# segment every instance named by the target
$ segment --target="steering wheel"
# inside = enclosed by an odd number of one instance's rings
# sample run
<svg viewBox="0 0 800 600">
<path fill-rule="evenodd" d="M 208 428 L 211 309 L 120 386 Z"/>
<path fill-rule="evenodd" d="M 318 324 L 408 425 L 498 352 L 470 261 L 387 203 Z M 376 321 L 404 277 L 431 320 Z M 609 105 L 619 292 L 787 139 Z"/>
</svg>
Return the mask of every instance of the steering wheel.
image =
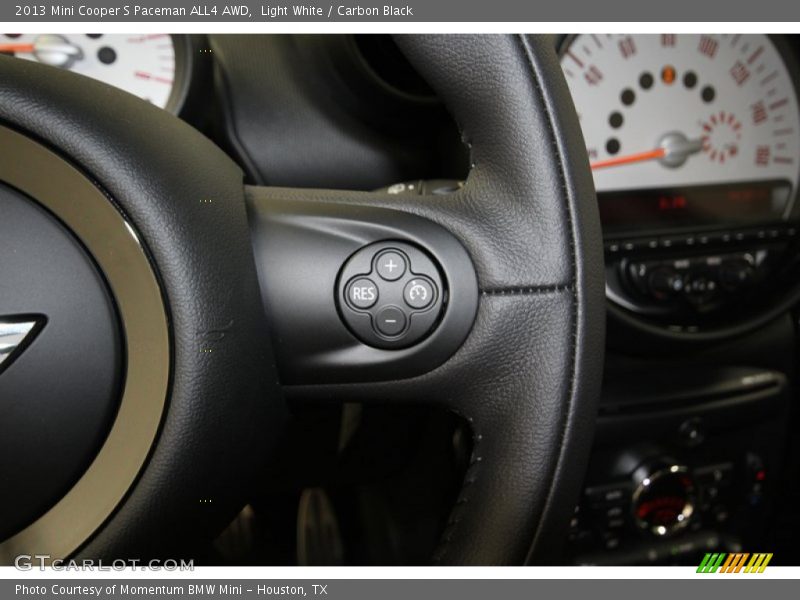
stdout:
<svg viewBox="0 0 800 600">
<path fill-rule="evenodd" d="M 471 154 L 471 170 L 463 188 L 448 195 L 244 187 L 240 168 L 196 130 L 163 111 L 106 85 L 27 61 L 0 58 L 0 327 L 17 324 L 17 340 L 0 369 L 1 455 L 0 472 L 9 493 L 2 506 L 0 563 L 20 554 L 87 557 L 182 556 L 198 541 L 211 538 L 241 509 L 283 426 L 287 398 L 312 397 L 329 402 L 435 403 L 463 415 L 473 430 L 473 451 L 465 480 L 433 561 L 439 564 L 517 564 L 554 560 L 578 496 L 592 436 L 603 358 L 604 296 L 601 237 L 591 177 L 578 122 L 550 37 L 480 36 L 400 36 L 396 42 L 454 115 Z"/>
</svg>

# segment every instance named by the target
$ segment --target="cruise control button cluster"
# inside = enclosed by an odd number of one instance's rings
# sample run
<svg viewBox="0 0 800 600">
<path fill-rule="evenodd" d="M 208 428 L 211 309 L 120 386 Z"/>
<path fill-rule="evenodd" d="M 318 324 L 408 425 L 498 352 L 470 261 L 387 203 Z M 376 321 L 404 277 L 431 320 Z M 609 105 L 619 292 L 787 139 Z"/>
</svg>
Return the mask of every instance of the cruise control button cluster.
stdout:
<svg viewBox="0 0 800 600">
<path fill-rule="evenodd" d="M 439 321 L 444 308 L 445 288 L 439 267 L 425 251 L 411 244 L 403 242 L 380 242 L 363 248 L 350 257 L 340 273 L 337 295 L 342 318 L 357 338 L 369 345 L 386 349 L 407 347 L 420 341 L 429 335 Z"/>
</svg>

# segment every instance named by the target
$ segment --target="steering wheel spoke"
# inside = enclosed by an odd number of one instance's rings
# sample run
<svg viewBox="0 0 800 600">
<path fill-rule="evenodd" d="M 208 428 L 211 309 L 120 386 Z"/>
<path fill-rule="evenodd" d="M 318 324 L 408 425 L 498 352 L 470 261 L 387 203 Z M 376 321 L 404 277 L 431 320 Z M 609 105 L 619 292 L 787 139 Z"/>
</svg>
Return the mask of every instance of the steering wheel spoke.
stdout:
<svg viewBox="0 0 800 600">
<path fill-rule="evenodd" d="M 603 295 L 600 238 L 590 174 L 576 121 L 552 46 L 547 39 L 512 36 L 401 36 L 397 42 L 443 100 L 459 123 L 472 157 L 472 168 L 462 188 L 445 196 L 309 190 L 252 189 L 249 194 L 261 280 L 286 397 L 335 401 L 429 402 L 448 407 L 468 419 L 474 434 L 473 462 L 436 558 L 443 563 L 508 563 L 543 559 L 561 540 L 581 478 L 593 418 L 602 349 Z M 376 326 L 384 285 L 375 260 L 390 248 L 375 243 L 413 243 L 435 261 L 448 294 L 441 322 L 422 339 L 396 347 L 379 347 L 347 323 L 341 307 L 364 299 L 365 323 Z M 326 350 L 299 364 L 297 349 L 331 343 L 330 328 L 315 323 L 302 299 L 285 297 L 275 287 L 294 278 L 299 287 L 311 288 L 314 280 L 331 326 L 337 328 L 341 345 L 332 354 Z M 449 320 L 467 298 L 465 318 Z M 375 250 L 351 272 L 348 262 Z M 268 234 L 275 223 L 293 234 Z M 444 255 L 438 244 L 450 244 L 459 251 Z M 355 298 L 344 295 L 356 285 L 362 286 Z M 369 221 L 368 235 L 358 221 Z"/>
<path fill-rule="evenodd" d="M 450 357 L 463 342 L 472 327 L 478 303 L 478 285 L 470 257 L 458 239 L 438 223 L 410 211 L 404 199 L 383 194 L 267 188 L 247 188 L 254 247 L 264 303 L 277 353 L 281 381 L 286 384 L 327 383 L 352 383 L 406 378 L 427 372 Z"/>
</svg>

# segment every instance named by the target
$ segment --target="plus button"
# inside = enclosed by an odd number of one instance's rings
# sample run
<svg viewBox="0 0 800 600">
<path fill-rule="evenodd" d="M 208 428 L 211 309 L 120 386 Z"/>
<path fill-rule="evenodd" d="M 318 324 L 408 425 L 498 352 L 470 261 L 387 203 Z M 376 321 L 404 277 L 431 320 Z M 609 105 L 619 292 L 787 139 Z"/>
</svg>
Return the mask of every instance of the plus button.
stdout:
<svg viewBox="0 0 800 600">
<path fill-rule="evenodd" d="M 382 253 L 378 258 L 376 265 L 377 271 L 381 278 L 390 281 L 394 281 L 402 277 L 406 270 L 406 262 L 404 257 L 398 252 L 390 250 Z"/>
</svg>

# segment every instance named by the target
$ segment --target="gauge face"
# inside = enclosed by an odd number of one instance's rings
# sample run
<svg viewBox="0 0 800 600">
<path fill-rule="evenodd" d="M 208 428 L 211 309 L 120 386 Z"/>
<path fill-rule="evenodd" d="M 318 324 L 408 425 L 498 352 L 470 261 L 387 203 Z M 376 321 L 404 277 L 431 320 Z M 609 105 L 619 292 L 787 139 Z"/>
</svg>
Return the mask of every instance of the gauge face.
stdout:
<svg viewBox="0 0 800 600">
<path fill-rule="evenodd" d="M 0 37 L 0 51 L 13 54 L 19 58 L 36 61 L 73 71 L 99 80 L 122 89 L 158 106 L 177 113 L 180 82 L 176 82 L 176 50 L 172 37 L 165 34 L 6 34 Z"/>
<path fill-rule="evenodd" d="M 579 35 L 562 52 L 562 66 L 579 114 L 605 225 L 630 227 L 638 216 L 640 225 L 650 225 L 665 219 L 669 225 L 710 224 L 718 221 L 776 220 L 786 215 L 796 192 L 800 170 L 800 110 L 793 82 L 779 50 L 768 36 L 762 35 Z M 629 208 L 636 198 L 643 198 L 640 206 Z"/>
</svg>

